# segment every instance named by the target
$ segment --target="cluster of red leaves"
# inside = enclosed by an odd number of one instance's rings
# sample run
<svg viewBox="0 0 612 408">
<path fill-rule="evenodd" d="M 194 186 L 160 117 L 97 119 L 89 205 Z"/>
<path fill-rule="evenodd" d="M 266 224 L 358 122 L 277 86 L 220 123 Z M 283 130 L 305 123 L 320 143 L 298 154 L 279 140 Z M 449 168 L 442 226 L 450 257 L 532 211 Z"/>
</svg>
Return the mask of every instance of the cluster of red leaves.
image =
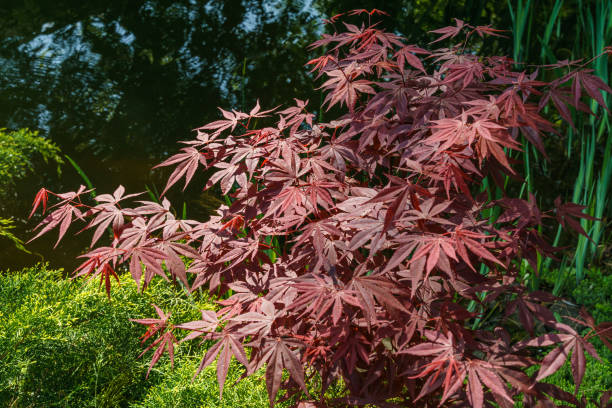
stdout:
<svg viewBox="0 0 612 408">
<path fill-rule="evenodd" d="M 197 137 L 160 166 L 176 166 L 165 189 L 184 178 L 187 185 L 197 171 L 214 170 L 205 188 L 217 185 L 233 199 L 206 222 L 176 219 L 167 200 L 160 204 L 138 200 L 133 207 L 123 207 L 124 189 L 96 197 L 97 205 L 87 207 L 80 198 L 87 190 L 57 195 L 61 200 L 40 225 L 40 235 L 57 226 L 62 238 L 73 219 L 91 219 L 85 228 L 95 229 L 92 245 L 109 229 L 114 233 L 110 244 L 88 252 L 77 274 L 100 277 L 108 292 L 118 264 L 125 264 L 143 290 L 155 275 L 177 278 L 192 291 L 201 288 L 216 293 L 229 293 L 218 312 L 202 311 L 202 320 L 172 326 L 159 308 L 158 319 L 135 320 L 150 327 L 142 341 L 157 335 L 152 366 L 167 349 L 171 358 L 179 329 L 190 332 L 180 342 L 198 338 L 214 342 L 203 358 L 200 370 L 217 359 L 218 381 L 223 386 L 232 356 L 245 366 L 248 375 L 265 365 L 267 387 L 272 405 L 283 388 L 283 398 L 296 396 L 300 407 L 357 405 L 511 407 L 519 400 L 526 406 L 554 406 L 557 401 L 580 407 L 587 402 L 542 381 L 570 359 L 577 392 L 585 371 L 585 352 L 599 359 L 588 339 L 597 335 L 611 347 L 611 323 L 596 324 L 586 313 L 570 325 L 557 321 L 548 307 L 555 299 L 545 292 L 529 292 L 520 281 L 519 266 L 524 259 L 537 271 L 537 256 L 550 257 L 555 251 L 538 232 L 542 221 L 555 218 L 537 208 L 534 196 L 527 200 L 505 197 L 492 203 L 474 193 L 485 176 L 503 185 L 505 175 L 517 176 L 507 153 L 520 148 L 519 134 L 543 151 L 542 137 L 556 130 L 541 112 L 548 105 L 569 122 L 571 109 L 589 111 L 586 96 L 603 102 L 599 91 L 612 91 L 581 64 L 552 84 L 536 80 L 537 74 L 514 70 L 514 62 L 507 57 L 478 57 L 465 44 L 472 35 L 498 35 L 495 29 L 456 22 L 455 26 L 436 30 L 441 40 L 465 36 L 465 41 L 450 47 L 427 51 L 377 27 L 345 24 L 346 32 L 324 35 L 313 47 L 327 46 L 327 54 L 310 62 L 324 81 L 327 107 L 346 105 L 348 114 L 328 123 L 317 123 L 302 100 L 284 110 L 261 111 L 258 103 L 249 113 L 221 110 L 224 118 L 197 129 Z M 556 220 L 585 234 L 578 221 L 585 217 L 580 206 L 557 204 Z M 498 307 L 507 313 L 474 329 L 474 319 L 482 318 Z M 347 389 L 343 397 L 331 399 L 324 396 L 330 385 L 339 382 Z M 43 188 L 34 201 L 46 207 L 48 191 Z M 486 217 L 494 205 L 503 209 L 495 221 Z M 273 253 L 268 244 L 273 239 L 281 241 L 282 250 Z M 253 129 L 254 117 L 271 125 Z M 481 313 L 471 312 L 466 305 L 473 300 Z M 591 329 L 584 337 L 575 329 L 583 326 Z M 535 365 L 540 369 L 531 376 L 525 372 Z M 607 392 L 598 404 L 606 405 Z M 488 274 L 478 272 L 484 263 Z"/>
</svg>

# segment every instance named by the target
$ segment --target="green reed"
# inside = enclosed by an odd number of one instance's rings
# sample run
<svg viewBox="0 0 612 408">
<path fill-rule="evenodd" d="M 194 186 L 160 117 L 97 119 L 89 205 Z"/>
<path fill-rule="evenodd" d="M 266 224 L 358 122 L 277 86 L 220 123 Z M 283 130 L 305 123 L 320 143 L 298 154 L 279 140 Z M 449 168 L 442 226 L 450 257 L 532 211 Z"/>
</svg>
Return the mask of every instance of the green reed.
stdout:
<svg viewBox="0 0 612 408">
<path fill-rule="evenodd" d="M 554 293 L 560 293 L 568 275 L 574 274 L 577 281 L 582 280 L 591 264 L 597 261 L 606 245 L 605 224 L 610 217 L 610 202 L 612 174 L 612 135 L 610 131 L 610 122 L 605 109 L 593 101 L 589 107 L 597 116 L 574 115 L 575 130 L 570 128 L 565 129 L 566 147 L 565 160 L 579 161 L 572 191 L 562 192 L 562 199 L 586 206 L 586 212 L 598 220 L 582 220 L 582 226 L 591 238 L 580 236 L 575 244 L 575 253 L 564 256 L 556 272 L 551 271 L 551 260 L 542 262 L 543 273 L 556 273 Z M 541 64 L 548 64 L 564 59 L 574 60 L 581 58 L 589 59 L 602 53 L 606 44 L 612 43 L 612 0 L 585 1 L 581 0 L 545 2 L 533 2 L 529 0 L 507 0 L 512 23 L 512 42 L 514 59 L 518 63 L 527 62 Z M 534 189 L 535 166 L 539 163 L 545 165 L 534 148 L 523 142 L 522 158 L 525 174 L 525 181 L 521 189 L 521 195 L 530 193 L 539 194 Z M 590 63 L 594 73 L 609 83 L 608 58 L 602 57 Z M 558 246 L 563 236 L 563 232 L 559 226 L 553 243 Z M 545 26 L 533 22 L 541 20 L 542 15 L 549 17 Z M 526 267 L 527 279 L 537 279 Z M 604 94 L 604 100 L 608 105 L 608 97 Z M 565 73 L 558 69 L 557 76 Z M 537 280 L 530 286 L 537 287 Z"/>
</svg>

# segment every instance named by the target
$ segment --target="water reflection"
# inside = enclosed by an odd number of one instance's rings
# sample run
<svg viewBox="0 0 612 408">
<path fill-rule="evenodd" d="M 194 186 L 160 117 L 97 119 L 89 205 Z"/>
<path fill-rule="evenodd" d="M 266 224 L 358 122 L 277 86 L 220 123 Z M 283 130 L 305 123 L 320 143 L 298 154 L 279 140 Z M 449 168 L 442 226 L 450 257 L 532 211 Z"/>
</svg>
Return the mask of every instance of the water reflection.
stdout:
<svg viewBox="0 0 612 408">
<path fill-rule="evenodd" d="M 258 97 L 265 106 L 275 105 L 295 97 L 312 98 L 314 94 L 307 72 L 303 67 L 305 46 L 316 38 L 321 26 L 317 14 L 309 1 L 124 1 L 40 1 L 16 2 L 3 6 L 0 15 L 0 124 L 10 128 L 33 127 L 52 139 L 82 167 L 99 191 L 110 191 L 120 182 L 132 191 L 143 191 L 145 185 L 163 187 L 164 171 L 151 172 L 150 167 L 177 149 L 176 142 L 190 137 L 191 129 L 217 117 L 217 106 L 240 108 L 251 106 Z M 11 214 L 26 214 L 30 199 L 42 182 L 56 189 L 72 189 L 82 182 L 69 166 L 60 180 L 51 171 L 25 180 L 18 188 L 18 201 L 2 207 Z M 49 251 L 53 236 L 31 246 L 57 266 L 73 266 L 71 260 L 88 238 L 74 239 L 62 245 L 59 251 Z M 12 250 L 8 243 L 0 242 L 0 261 L 3 268 L 17 267 L 31 263 L 31 259 Z M 200 216 L 211 205 L 194 190 L 185 197 L 177 197 L 179 207 L 184 200 L 191 216 Z M 20 228 L 19 235 L 27 236 L 26 228 Z"/>
<path fill-rule="evenodd" d="M 319 107 L 320 98 L 304 65 L 309 57 L 305 48 L 322 33 L 321 17 L 355 8 L 353 0 L 52 0 L 3 0 L 0 9 L 0 127 L 37 129 L 53 140 L 82 167 L 99 191 L 108 193 L 121 183 L 130 191 L 143 191 L 145 185 L 163 188 L 164 171 L 151 172 L 150 168 L 177 149 L 176 141 L 189 138 L 191 129 L 218 117 L 217 106 L 247 109 L 259 98 L 263 106 L 283 104 L 295 97 L 311 100 L 314 111 Z M 494 23 L 499 1 L 470 0 L 386 1 L 363 0 L 358 6 L 368 8 L 382 8 L 389 12 L 385 25 L 389 30 L 400 32 L 417 42 L 424 42 L 427 30 L 446 24 L 452 17 L 465 17 L 468 21 Z M 30 201 L 42 184 L 59 191 L 72 190 L 83 182 L 74 170 L 65 165 L 62 177 L 44 168 L 19 185 L 15 202 L 1 204 L 2 216 L 28 214 Z M 50 236 L 31 245 L 32 250 L 39 252 L 55 266 L 74 267 L 74 257 L 90 239 L 84 236 L 66 240 L 57 250 L 51 250 L 55 237 Z M 194 187 L 185 197 L 178 193 L 173 198 L 179 207 L 186 201 L 190 217 L 201 217 L 211 206 L 211 198 L 202 198 Z M 8 242 L 0 241 L 0 268 L 16 268 L 33 263 L 33 258 L 15 251 Z M 33 224 L 21 220 L 18 236 L 29 237 Z"/>
</svg>

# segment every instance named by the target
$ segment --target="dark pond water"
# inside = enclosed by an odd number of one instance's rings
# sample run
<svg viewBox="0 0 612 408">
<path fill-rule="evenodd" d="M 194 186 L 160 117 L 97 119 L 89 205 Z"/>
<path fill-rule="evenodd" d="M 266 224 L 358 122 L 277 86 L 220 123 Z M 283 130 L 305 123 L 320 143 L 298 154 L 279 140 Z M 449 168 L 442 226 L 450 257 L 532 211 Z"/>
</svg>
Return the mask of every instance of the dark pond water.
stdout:
<svg viewBox="0 0 612 408">
<path fill-rule="evenodd" d="M 272 106 L 295 97 L 315 97 L 312 84 L 304 67 L 306 46 L 316 38 L 321 28 L 318 12 L 310 2 L 236 1 L 208 1 L 192 0 L 170 1 L 14 1 L 12 5 L 4 0 L 0 9 L 0 127 L 36 129 L 51 139 L 83 169 L 99 192 L 109 192 L 122 183 L 130 192 L 145 191 L 145 186 L 162 190 L 167 172 L 150 168 L 178 149 L 177 141 L 190 139 L 192 129 L 218 117 L 217 106 L 239 109 L 250 108 L 258 97 L 264 106 Z M 35 223 L 24 220 L 34 194 L 43 184 L 56 191 L 72 190 L 83 182 L 71 165 L 65 164 L 60 177 L 51 169 L 40 165 L 37 174 L 19 182 L 14 201 L 2 203 L 3 215 L 12 215 L 18 222 L 17 236 L 28 238 Z M 71 268 L 75 265 L 74 258 L 91 238 L 85 234 L 68 240 L 52 251 L 55 236 L 33 242 L 27 248 L 39 253 L 55 266 Z M 196 185 L 183 196 L 178 190 L 169 196 L 180 210 L 185 203 L 189 217 L 202 217 L 216 199 L 201 194 Z M 0 269 L 16 268 L 30 264 L 37 259 L 13 249 L 9 242 L 0 241 Z"/>
<path fill-rule="evenodd" d="M 318 109 L 321 97 L 303 64 L 311 57 L 305 49 L 322 31 L 321 17 L 356 8 L 354 1 L 306 0 L 148 0 L 2 0 L 0 6 L 0 127 L 36 129 L 59 145 L 63 152 L 73 158 L 90 178 L 98 192 L 110 192 L 121 183 L 131 192 L 143 191 L 146 187 L 162 189 L 168 172 L 150 168 L 180 148 L 176 142 L 190 138 L 192 129 L 218 117 L 217 106 L 249 110 L 257 98 L 267 107 L 285 103 L 293 98 L 310 99 L 314 110 Z M 471 20 L 487 20 L 487 13 L 494 15 L 492 2 L 476 0 L 462 2 L 463 9 L 449 1 L 426 1 L 418 7 L 407 1 L 361 1 L 359 7 L 382 8 L 391 13 L 386 26 L 419 40 L 425 32 L 469 11 L 474 14 Z M 73 167 L 66 163 L 60 177 L 51 168 L 40 166 L 35 174 L 20 182 L 10 202 L 0 203 L 0 216 L 13 216 L 18 225 L 17 235 L 27 240 L 35 223 L 25 221 L 34 194 L 43 185 L 55 191 L 71 191 L 83 182 Z M 0 240 L 0 270 L 21 268 L 43 258 L 56 267 L 74 268 L 75 258 L 85 247 L 91 236 L 84 234 L 64 240 L 56 250 L 52 249 L 56 236 L 51 235 L 27 245 L 38 257 L 19 252 L 6 240 Z M 194 187 L 182 195 L 178 189 L 170 193 L 170 198 L 180 210 L 184 202 L 190 218 L 203 217 L 218 199 L 200 193 L 194 182 Z"/>
</svg>

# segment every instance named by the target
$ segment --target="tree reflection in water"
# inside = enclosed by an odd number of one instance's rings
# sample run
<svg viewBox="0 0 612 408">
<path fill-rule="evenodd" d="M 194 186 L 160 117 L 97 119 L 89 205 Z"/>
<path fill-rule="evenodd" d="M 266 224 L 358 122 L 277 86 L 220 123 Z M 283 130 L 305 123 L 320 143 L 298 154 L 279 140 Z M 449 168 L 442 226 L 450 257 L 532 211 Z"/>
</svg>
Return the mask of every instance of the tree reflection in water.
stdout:
<svg viewBox="0 0 612 408">
<path fill-rule="evenodd" d="M 187 139 L 192 128 L 217 118 L 217 106 L 249 109 L 258 97 L 265 108 L 285 103 L 293 98 L 310 99 L 313 112 L 319 109 L 320 97 L 304 64 L 309 58 L 306 47 L 323 32 L 322 17 L 356 7 L 352 1 L 300 0 L 144 0 L 4 0 L 0 9 L 0 127 L 37 129 L 53 140 L 82 167 L 99 191 L 108 193 L 121 183 L 130 191 L 142 191 L 145 186 L 161 185 L 165 175 L 160 171 L 151 172 L 150 168 L 177 149 L 176 141 Z M 360 7 L 385 9 L 390 12 L 386 26 L 420 42 L 428 29 L 436 28 L 453 16 L 462 16 L 467 9 L 477 19 L 494 16 L 493 2 L 479 0 L 453 1 L 403 1 L 362 1 Z M 62 179 L 52 172 L 42 171 L 19 185 L 14 202 L 0 204 L 2 214 L 24 219 L 36 190 L 43 184 L 57 191 L 71 190 L 83 182 L 72 168 L 65 167 Z M 55 266 L 72 267 L 74 257 L 89 239 L 83 238 L 68 240 L 56 251 L 48 251 L 53 246 L 43 240 L 32 244 L 32 250 L 41 252 Z M 180 205 L 185 199 L 190 217 L 202 217 L 215 202 L 214 198 L 202 199 L 199 191 L 190 191 L 183 197 L 176 194 L 174 202 Z M 4 268 L 15 268 L 32 263 L 33 258 L 17 252 L 7 243 L 0 241 L 0 260 Z M 31 236 L 23 221 L 18 233 L 23 237 Z M 466 7 L 469 2 L 483 7 Z"/>
</svg>

